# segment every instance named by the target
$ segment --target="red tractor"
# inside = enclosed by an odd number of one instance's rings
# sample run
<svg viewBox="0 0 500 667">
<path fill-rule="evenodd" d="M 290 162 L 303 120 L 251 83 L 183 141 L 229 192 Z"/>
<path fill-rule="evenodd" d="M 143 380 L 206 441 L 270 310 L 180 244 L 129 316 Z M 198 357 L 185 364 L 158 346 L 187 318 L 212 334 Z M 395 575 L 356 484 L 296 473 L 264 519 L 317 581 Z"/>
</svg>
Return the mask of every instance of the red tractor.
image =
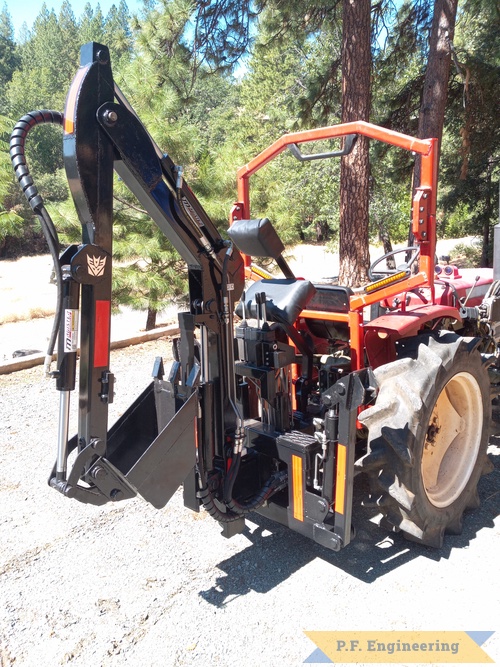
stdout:
<svg viewBox="0 0 500 667">
<path fill-rule="evenodd" d="M 20 184 L 43 226 L 55 263 L 59 286 L 59 301 L 52 344 L 58 336 L 56 384 L 61 396 L 57 460 L 48 483 L 64 495 L 97 505 L 140 495 L 160 509 L 183 483 L 185 505 L 197 512 L 202 505 L 222 526 L 226 537 L 243 531 L 247 514 L 256 511 L 336 551 L 351 541 L 354 476 L 366 472 L 371 483 L 368 501 L 379 508 L 384 524 L 426 545 L 440 547 L 445 532 L 460 532 L 464 510 L 478 505 L 477 482 L 488 467 L 486 451 L 498 356 L 500 309 L 500 286 L 490 269 L 466 270 L 435 265 L 437 156 L 436 139 L 420 140 L 361 121 L 285 135 L 238 172 L 238 202 L 233 206 L 227 239 L 220 234 L 184 180 L 182 169 L 158 148 L 113 80 L 108 48 L 93 42 L 82 47 L 81 64 L 68 94 L 65 113 L 38 111 L 25 115 L 14 128 L 10 152 Z M 389 254 L 401 257 L 394 270 L 378 260 L 370 267 L 370 282 L 358 290 L 332 281 L 319 284 L 295 276 L 283 256 L 284 247 L 268 218 L 251 218 L 249 177 L 288 147 L 301 160 L 340 156 L 353 150 L 359 134 L 422 155 L 421 184 L 414 195 L 412 221 L 415 246 Z M 174 343 L 174 364 L 166 376 L 161 357 L 155 361 L 153 382 L 108 431 L 107 414 L 114 392 L 109 349 L 112 255 L 113 171 L 118 174 L 186 261 L 189 279 L 189 310 L 179 314 L 180 338 Z M 40 122 L 59 122 L 64 129 L 63 150 L 68 180 L 82 228 L 82 244 L 69 247 L 59 256 L 57 233 L 30 176 L 24 155 L 25 137 Z M 75 386 L 77 323 L 80 319 L 79 425 L 77 434 L 68 438 L 70 395 Z M 299 146 L 307 142 L 342 137 L 343 149 L 324 155 L 302 155 Z M 273 277 L 252 264 L 252 257 L 274 258 L 283 276 Z"/>
</svg>

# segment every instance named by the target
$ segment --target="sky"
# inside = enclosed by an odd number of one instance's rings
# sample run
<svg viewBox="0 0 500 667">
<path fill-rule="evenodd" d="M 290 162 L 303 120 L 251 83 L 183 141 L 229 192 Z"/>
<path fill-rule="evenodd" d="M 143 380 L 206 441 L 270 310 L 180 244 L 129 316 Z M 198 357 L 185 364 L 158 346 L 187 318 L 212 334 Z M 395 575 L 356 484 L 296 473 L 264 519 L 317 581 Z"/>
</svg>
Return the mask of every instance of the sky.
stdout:
<svg viewBox="0 0 500 667">
<path fill-rule="evenodd" d="M 15 36 L 17 38 L 20 28 L 25 21 L 30 29 L 44 3 L 44 0 L 0 0 L 0 7 L 3 7 L 5 3 L 12 20 Z M 113 4 L 119 5 L 120 0 L 87 0 L 69 0 L 76 18 L 82 14 L 85 4 L 89 1 L 94 9 L 99 4 L 102 12 L 105 16 Z M 142 7 L 142 0 L 126 0 L 127 5 L 131 14 L 138 12 Z M 45 0 L 45 3 L 49 9 L 54 9 L 57 15 L 64 0 Z"/>
</svg>

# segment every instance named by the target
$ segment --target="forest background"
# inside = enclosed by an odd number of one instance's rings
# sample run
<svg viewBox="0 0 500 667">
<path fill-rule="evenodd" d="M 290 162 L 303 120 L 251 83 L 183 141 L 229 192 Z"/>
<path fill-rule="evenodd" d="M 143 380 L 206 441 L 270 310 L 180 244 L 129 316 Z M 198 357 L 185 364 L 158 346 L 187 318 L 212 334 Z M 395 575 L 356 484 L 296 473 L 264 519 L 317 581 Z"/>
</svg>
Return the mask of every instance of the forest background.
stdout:
<svg viewBox="0 0 500 667">
<path fill-rule="evenodd" d="M 132 16 L 123 0 L 106 14 L 88 4 L 78 17 L 66 1 L 57 14 L 45 5 L 29 30 L 25 24 L 16 39 L 6 5 L 0 13 L 0 259 L 46 251 L 41 231 L 14 180 L 8 152 L 8 136 L 19 117 L 37 108 L 64 110 L 65 96 L 79 63 L 79 46 L 91 40 L 110 46 L 114 77 L 159 146 L 183 167 L 187 181 L 222 232 L 227 226 L 228 214 L 236 195 L 235 173 L 241 166 L 284 133 L 338 123 L 342 118 L 343 3 L 338 0 L 144 0 L 141 12 Z M 492 228 L 497 221 L 500 173 L 500 8 L 497 0 L 462 0 L 458 6 L 455 31 L 446 42 L 451 65 L 445 93 L 444 125 L 441 148 L 438 233 L 441 237 L 477 235 L 482 239 L 481 264 L 490 263 Z M 370 7 L 370 86 L 368 120 L 407 134 L 417 136 L 435 4 L 432 0 L 393 3 L 389 0 L 372 0 Z M 253 216 L 269 216 L 286 245 L 302 241 L 338 244 L 340 221 L 339 192 L 341 161 L 327 160 L 302 165 L 285 153 L 254 177 L 252 184 Z M 114 284 L 116 303 L 148 310 L 148 328 L 154 326 L 156 314 L 169 301 L 182 298 L 186 290 L 184 266 L 169 243 L 144 214 L 133 196 L 116 180 L 115 189 L 114 257 L 120 262 Z M 384 248 L 407 239 L 410 215 L 413 156 L 374 143 L 369 149 L 369 239 L 383 241 Z M 63 169 L 60 128 L 44 126 L 29 134 L 27 155 L 31 171 L 65 243 L 78 240 L 80 227 L 71 202 Z M 314 152 L 332 149 L 329 144 L 314 147 Z"/>
</svg>

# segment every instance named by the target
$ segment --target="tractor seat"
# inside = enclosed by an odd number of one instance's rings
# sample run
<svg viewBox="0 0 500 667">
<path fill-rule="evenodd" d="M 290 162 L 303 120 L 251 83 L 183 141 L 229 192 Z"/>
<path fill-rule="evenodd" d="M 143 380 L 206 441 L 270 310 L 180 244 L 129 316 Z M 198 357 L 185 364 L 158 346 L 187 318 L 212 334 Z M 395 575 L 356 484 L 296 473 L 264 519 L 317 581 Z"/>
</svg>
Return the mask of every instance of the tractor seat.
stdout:
<svg viewBox="0 0 500 667">
<path fill-rule="evenodd" d="M 266 295 L 265 303 L 267 320 L 292 326 L 316 293 L 316 287 L 309 281 L 286 278 L 287 279 L 263 279 L 252 284 L 246 291 L 236 309 L 236 314 L 242 319 L 246 317 L 256 319 L 258 316 L 257 295 L 262 293 Z M 245 308 L 242 307 L 244 298 Z"/>
</svg>

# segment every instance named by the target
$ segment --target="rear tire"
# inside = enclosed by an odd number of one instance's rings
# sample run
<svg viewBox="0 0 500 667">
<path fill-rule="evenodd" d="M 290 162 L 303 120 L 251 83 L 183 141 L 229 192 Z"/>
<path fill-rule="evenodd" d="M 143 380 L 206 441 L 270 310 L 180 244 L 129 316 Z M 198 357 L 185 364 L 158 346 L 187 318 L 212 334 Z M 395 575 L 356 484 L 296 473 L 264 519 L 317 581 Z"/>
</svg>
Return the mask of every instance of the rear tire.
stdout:
<svg viewBox="0 0 500 667">
<path fill-rule="evenodd" d="M 477 483 L 487 463 L 486 450 L 488 442 L 491 410 L 489 378 L 477 348 L 477 339 L 463 338 L 447 331 L 438 336 L 422 335 L 399 343 L 400 359 L 375 369 L 375 376 L 379 385 L 379 393 L 375 405 L 363 411 L 358 418 L 368 429 L 367 454 L 355 463 L 358 469 L 369 474 L 371 489 L 371 503 L 379 507 L 385 519 L 384 523 L 403 531 L 408 538 L 433 547 L 442 547 L 444 533 L 461 534 L 463 511 L 479 505 Z"/>
</svg>

